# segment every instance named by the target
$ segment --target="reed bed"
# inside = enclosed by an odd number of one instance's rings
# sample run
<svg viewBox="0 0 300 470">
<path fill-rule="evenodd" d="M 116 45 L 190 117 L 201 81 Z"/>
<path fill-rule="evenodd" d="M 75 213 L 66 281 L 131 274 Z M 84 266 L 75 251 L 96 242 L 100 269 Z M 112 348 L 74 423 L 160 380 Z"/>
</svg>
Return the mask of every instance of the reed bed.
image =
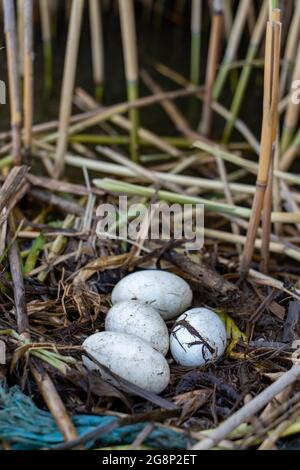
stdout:
<svg viewBox="0 0 300 470">
<path fill-rule="evenodd" d="M 202 0 L 153 1 L 147 0 L 71 0 L 65 3 L 54 0 L 1 0 L 0 15 L 3 19 L 0 91 L 8 90 L 6 104 L 1 104 L 0 153 L 0 449 L 19 447 L 18 437 L 2 433 L 2 376 L 6 379 L 9 388 L 17 384 L 24 400 L 29 399 L 55 422 L 61 434 L 56 449 L 104 448 L 114 429 L 138 425 L 138 435 L 121 444 L 130 449 L 151 444 L 154 449 L 172 448 L 167 436 L 172 435 L 180 449 L 278 449 L 300 445 L 299 396 L 297 385 L 300 375 L 294 344 L 299 340 L 300 310 L 299 262 L 300 258 L 300 129 L 300 13 L 298 1 Z M 190 370 L 179 367 L 168 354 L 172 381 L 160 397 L 112 375 L 109 380 L 83 367 L 81 343 L 90 333 L 103 330 L 114 284 L 127 273 L 144 268 L 166 269 L 179 275 L 189 283 L 199 304 L 215 309 L 226 324 L 228 336 L 227 352 L 216 364 Z M 204 234 L 204 246 L 193 251 L 186 249 L 186 239 L 176 240 L 172 230 L 169 239 L 152 240 L 145 231 L 151 206 L 185 207 L 196 231 Z M 139 205 L 142 231 L 137 241 L 129 237 L 97 236 L 98 205 L 110 203 L 116 211 L 115 227 L 129 226 L 136 215 L 132 205 Z M 81 414 L 115 421 L 90 433 L 81 433 L 78 421 Z M 205 227 L 195 227 L 198 207 L 203 206 Z M 127 196 L 128 212 L 121 214 L 120 196 Z M 157 427 L 161 441 L 150 439 L 153 426 Z M 49 441 L 43 447 L 56 447 Z"/>
</svg>

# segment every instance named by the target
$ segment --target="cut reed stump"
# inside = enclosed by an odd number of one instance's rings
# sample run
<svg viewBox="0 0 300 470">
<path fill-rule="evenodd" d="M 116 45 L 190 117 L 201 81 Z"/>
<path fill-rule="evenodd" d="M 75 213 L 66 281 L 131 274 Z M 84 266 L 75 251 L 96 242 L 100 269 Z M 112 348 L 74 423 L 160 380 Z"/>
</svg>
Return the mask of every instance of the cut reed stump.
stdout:
<svg viewBox="0 0 300 470">
<path fill-rule="evenodd" d="M 260 222 L 264 201 L 267 186 L 274 153 L 274 148 L 278 126 L 279 77 L 280 61 L 281 28 L 280 17 L 280 10 L 273 10 L 271 20 L 267 25 L 265 64 L 264 97 L 264 107 L 261 142 L 261 150 L 260 154 L 256 188 L 247 238 L 241 262 L 240 273 L 241 279 L 245 278 L 249 270 L 252 257 L 254 250 L 258 227 Z"/>
</svg>

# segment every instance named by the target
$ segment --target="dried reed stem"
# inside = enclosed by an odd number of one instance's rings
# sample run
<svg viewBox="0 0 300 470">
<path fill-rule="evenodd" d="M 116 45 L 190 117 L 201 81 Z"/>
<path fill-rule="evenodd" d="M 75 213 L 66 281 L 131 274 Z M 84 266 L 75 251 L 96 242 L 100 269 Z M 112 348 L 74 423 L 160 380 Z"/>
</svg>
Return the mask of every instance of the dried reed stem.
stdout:
<svg viewBox="0 0 300 470">
<path fill-rule="evenodd" d="M 31 362 L 31 371 L 46 403 L 53 417 L 66 440 L 71 440 L 77 437 L 77 432 L 51 379 L 48 374 L 44 371 L 42 367 L 38 368 Z M 15 240 L 10 244 L 9 257 L 10 269 L 13 281 L 14 291 L 14 296 L 18 333 L 22 335 L 26 340 L 30 340 L 29 323 L 27 313 L 27 308 L 24 283 L 22 268 L 17 242 Z M 10 236 L 12 237 L 15 231 L 13 216 L 9 216 Z"/>
<path fill-rule="evenodd" d="M 274 143 L 276 138 L 278 123 L 279 80 L 281 32 L 280 10 L 273 10 L 272 17 L 267 26 L 265 68 L 264 93 L 264 107 L 261 142 L 261 152 L 260 154 L 256 190 L 253 203 L 249 229 L 241 263 L 240 274 L 242 279 L 247 275 L 250 265 L 254 249 L 256 237 L 263 206 L 266 189 L 273 157 Z"/>
<path fill-rule="evenodd" d="M 201 34 L 202 10 L 203 6 L 202 4 L 202 0 L 192 0 L 191 19 L 191 61 L 190 80 L 194 85 L 198 85 L 200 81 L 200 71 L 201 49 Z"/>
<path fill-rule="evenodd" d="M 232 2 L 232 0 L 222 0 L 223 9 L 224 21 L 224 27 L 227 40 L 230 36 L 232 28 L 233 22 Z"/>
<path fill-rule="evenodd" d="M 90 25 L 91 35 L 91 47 L 92 55 L 93 75 L 95 90 L 95 96 L 97 101 L 101 101 L 103 96 L 104 72 L 104 54 L 103 33 L 102 29 L 101 6 L 101 0 L 89 0 Z"/>
<path fill-rule="evenodd" d="M 265 30 L 265 25 L 267 20 L 268 10 L 268 0 L 264 0 L 264 2 L 261 8 L 260 14 L 253 32 L 248 50 L 245 61 L 246 61 L 246 65 L 243 69 L 236 89 L 230 111 L 232 115 L 232 118 L 228 120 L 225 129 L 223 137 L 223 142 L 228 143 L 230 139 L 234 126 L 235 121 L 238 117 L 249 81 L 252 67 L 251 64 L 255 58 L 257 54 L 262 37 Z"/>
<path fill-rule="evenodd" d="M 17 5 L 17 25 L 18 47 L 18 55 L 19 73 L 21 77 L 23 77 L 24 67 L 24 0 L 17 0 L 16 7 Z"/>
<path fill-rule="evenodd" d="M 284 154 L 287 150 L 295 133 L 299 119 L 299 104 L 294 103 L 292 96 L 295 90 L 291 90 L 290 97 L 285 117 L 282 134 L 281 147 L 281 152 Z M 299 44 L 297 57 L 292 81 L 297 81 L 300 77 L 300 46 Z M 281 168 L 285 169 L 287 164 L 283 158 L 281 161 Z"/>
<path fill-rule="evenodd" d="M 231 33 L 229 39 L 224 57 L 222 64 L 220 68 L 216 82 L 214 86 L 213 95 L 214 100 L 218 100 L 220 96 L 230 70 L 230 67 L 236 55 L 237 51 L 242 35 L 249 10 L 251 0 L 240 0 L 237 12 L 235 18 Z"/>
<path fill-rule="evenodd" d="M 127 83 L 127 93 L 129 102 L 135 101 L 139 97 L 138 80 L 138 65 L 137 42 L 135 22 L 134 4 L 132 0 L 127 0 L 126 2 L 119 0 L 119 7 L 122 35 L 123 47 L 123 51 L 125 66 L 125 71 Z M 131 156 L 134 161 L 138 161 L 138 137 L 139 117 L 139 113 L 137 109 L 131 109 L 129 114 L 132 125 L 131 136 Z"/>
<path fill-rule="evenodd" d="M 295 61 L 295 57 L 297 53 L 297 48 L 299 40 L 300 34 L 300 4 L 299 0 L 295 0 L 295 9 L 293 18 L 289 30 L 289 34 L 287 39 L 287 43 L 283 60 L 280 85 L 280 97 L 282 98 L 286 91 L 287 84 L 291 76 Z"/>
<path fill-rule="evenodd" d="M 20 85 L 20 80 L 18 62 L 17 32 L 16 29 L 16 19 L 14 3 L 10 0 L 3 0 L 4 20 L 5 29 L 6 47 L 8 71 L 10 106 L 12 137 L 12 152 L 14 163 L 15 165 L 19 165 L 22 159 L 21 152 L 21 114 L 20 93 L 19 89 Z"/>
<path fill-rule="evenodd" d="M 24 148 L 25 154 L 29 155 L 31 148 L 33 118 L 33 82 L 34 78 L 33 61 L 33 0 L 24 0 L 24 138 Z"/>
<path fill-rule="evenodd" d="M 51 21 L 49 0 L 39 0 L 39 5 L 41 21 L 41 27 L 43 46 L 44 68 L 44 84 L 46 96 L 50 95 L 53 85 L 53 69 L 52 71 L 53 64 L 52 49 L 51 26 Z"/>
<path fill-rule="evenodd" d="M 202 118 L 199 131 L 206 137 L 208 137 L 210 132 L 212 119 L 212 99 L 213 89 L 218 65 L 220 50 L 220 45 L 223 22 L 223 15 L 221 6 L 218 2 L 214 4 L 214 9 L 212 19 L 212 23 L 209 43 L 208 56 L 208 61 L 206 71 L 206 75 L 205 88 L 206 92 L 202 112 Z"/>
<path fill-rule="evenodd" d="M 62 173 L 64 169 L 64 165 L 65 153 L 67 148 L 68 134 L 68 128 L 71 114 L 72 104 L 72 99 L 75 81 L 76 69 L 82 20 L 84 3 L 84 0 L 73 0 L 72 4 L 67 43 L 62 89 L 60 105 L 59 124 L 59 133 L 56 150 L 54 173 L 55 177 L 59 177 Z"/>
</svg>

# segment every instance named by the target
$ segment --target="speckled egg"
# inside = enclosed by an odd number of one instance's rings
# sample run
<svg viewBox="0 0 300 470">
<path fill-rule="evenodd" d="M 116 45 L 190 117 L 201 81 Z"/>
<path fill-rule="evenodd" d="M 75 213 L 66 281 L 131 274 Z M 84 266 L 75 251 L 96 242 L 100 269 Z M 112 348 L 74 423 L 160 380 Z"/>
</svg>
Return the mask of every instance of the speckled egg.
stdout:
<svg viewBox="0 0 300 470">
<path fill-rule="evenodd" d="M 226 346 L 226 330 L 222 321 L 216 313 L 206 308 L 193 308 L 182 314 L 177 320 L 173 327 L 170 337 L 170 347 L 172 355 L 178 364 L 183 366 L 192 367 L 197 367 L 216 360 L 224 353 Z"/>
<path fill-rule="evenodd" d="M 188 284 L 178 276 L 172 273 L 166 271 L 154 270 L 138 271 L 127 276 L 117 283 L 112 292 L 112 303 L 115 304 L 118 302 L 126 300 L 134 300 L 151 306 L 156 309 L 165 320 L 174 318 L 187 309 L 191 305 L 192 299 L 192 292 Z"/>
<path fill-rule="evenodd" d="M 116 374 L 134 384 L 146 390 L 156 393 L 160 393 L 167 387 L 170 377 L 170 372 L 168 364 L 164 356 L 160 353 L 152 348 L 150 344 L 137 337 L 123 333 L 108 331 L 103 331 L 92 335 L 85 340 L 83 344 L 83 349 L 95 358 L 101 364 L 107 367 Z M 88 369 L 93 370 L 99 370 L 102 375 L 108 379 L 104 372 L 99 366 L 83 355 L 83 362 Z"/>
<path fill-rule="evenodd" d="M 105 324 L 106 331 L 114 331 L 134 335 L 147 342 L 156 350 L 165 355 L 167 354 L 169 347 L 169 335 L 167 327 L 164 321 L 158 312 L 152 307 L 150 305 L 142 304 L 136 301 L 130 300 L 129 301 L 117 302 L 109 311 L 106 317 Z"/>
</svg>

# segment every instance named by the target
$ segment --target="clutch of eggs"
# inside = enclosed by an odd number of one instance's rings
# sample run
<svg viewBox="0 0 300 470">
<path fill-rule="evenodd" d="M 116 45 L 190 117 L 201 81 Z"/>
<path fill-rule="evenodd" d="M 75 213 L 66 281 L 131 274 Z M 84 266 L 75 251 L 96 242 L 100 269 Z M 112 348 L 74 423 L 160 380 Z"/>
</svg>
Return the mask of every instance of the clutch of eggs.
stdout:
<svg viewBox="0 0 300 470">
<path fill-rule="evenodd" d="M 141 303 L 149 305 L 157 310 L 163 319 L 168 320 L 176 317 L 186 310 L 192 304 L 192 292 L 188 284 L 178 276 L 172 273 L 166 271 L 154 270 L 138 271 L 128 275 L 116 284 L 112 292 L 112 303 L 115 304 L 122 301 L 129 300 L 135 300 Z"/>
<path fill-rule="evenodd" d="M 170 350 L 176 362 L 183 366 L 190 367 L 198 367 L 207 363 L 214 361 L 220 357 L 225 352 L 227 338 L 226 331 L 224 324 L 216 313 L 206 308 L 193 308 L 181 315 L 176 321 L 173 327 L 170 337 Z"/>
</svg>

